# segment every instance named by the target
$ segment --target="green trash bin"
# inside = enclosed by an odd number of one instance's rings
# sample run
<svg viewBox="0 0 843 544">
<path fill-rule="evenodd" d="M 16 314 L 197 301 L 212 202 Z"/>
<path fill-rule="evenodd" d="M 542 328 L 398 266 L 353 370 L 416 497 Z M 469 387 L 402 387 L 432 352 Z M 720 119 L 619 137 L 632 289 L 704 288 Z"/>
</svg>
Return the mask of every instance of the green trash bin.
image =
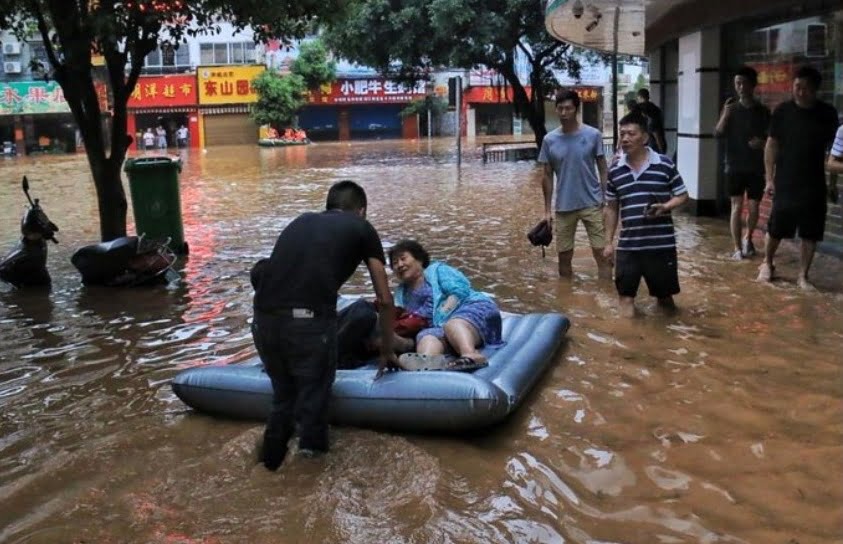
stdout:
<svg viewBox="0 0 843 544">
<path fill-rule="evenodd" d="M 180 254 L 188 254 L 188 245 L 184 238 L 180 201 L 179 178 L 181 163 L 180 159 L 167 156 L 146 156 L 127 160 L 123 168 L 128 177 L 137 234 L 152 239 L 171 239 L 170 246 L 173 251 Z"/>
</svg>

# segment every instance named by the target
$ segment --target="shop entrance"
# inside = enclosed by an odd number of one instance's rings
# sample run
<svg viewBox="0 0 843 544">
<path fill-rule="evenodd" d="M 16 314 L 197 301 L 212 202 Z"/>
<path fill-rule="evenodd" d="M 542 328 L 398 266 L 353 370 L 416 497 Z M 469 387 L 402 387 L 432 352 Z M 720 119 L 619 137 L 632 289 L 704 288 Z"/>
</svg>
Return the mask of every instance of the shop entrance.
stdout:
<svg viewBox="0 0 843 544">
<path fill-rule="evenodd" d="M 164 114 L 158 113 L 136 114 L 136 140 L 139 144 L 143 142 L 143 134 L 147 129 L 151 129 L 152 133 L 156 135 L 156 130 L 160 125 L 165 129 L 166 133 L 168 147 L 177 147 L 177 138 L 176 131 L 183 125 L 189 128 L 189 114 L 185 113 L 173 112 Z M 190 137 L 197 137 L 197 135 L 190 135 Z"/>
</svg>

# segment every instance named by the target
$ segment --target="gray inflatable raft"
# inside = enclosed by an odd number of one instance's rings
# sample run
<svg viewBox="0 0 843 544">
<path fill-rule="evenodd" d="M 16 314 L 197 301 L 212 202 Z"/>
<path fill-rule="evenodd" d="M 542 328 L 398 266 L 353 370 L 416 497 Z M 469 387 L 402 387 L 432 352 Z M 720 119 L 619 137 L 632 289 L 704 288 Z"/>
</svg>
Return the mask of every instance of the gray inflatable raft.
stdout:
<svg viewBox="0 0 843 544">
<path fill-rule="evenodd" d="M 499 422 L 515 410 L 553 359 L 553 355 L 562 342 L 570 324 L 566 317 L 558 314 L 539 314 L 519 315 L 505 314 L 503 320 L 503 338 L 505 342 L 500 348 L 483 352 L 489 357 L 489 366 L 471 373 L 445 371 L 391 372 L 374 382 L 376 366 L 372 364 L 353 370 L 338 370 L 332 391 L 331 420 L 336 424 L 404 431 L 461 431 L 481 428 Z M 182 401 L 198 411 L 229 417 L 259 420 L 265 420 L 271 408 L 272 390 L 270 381 L 257 357 L 242 364 L 190 368 L 176 375 L 172 383 L 173 390 Z"/>
</svg>

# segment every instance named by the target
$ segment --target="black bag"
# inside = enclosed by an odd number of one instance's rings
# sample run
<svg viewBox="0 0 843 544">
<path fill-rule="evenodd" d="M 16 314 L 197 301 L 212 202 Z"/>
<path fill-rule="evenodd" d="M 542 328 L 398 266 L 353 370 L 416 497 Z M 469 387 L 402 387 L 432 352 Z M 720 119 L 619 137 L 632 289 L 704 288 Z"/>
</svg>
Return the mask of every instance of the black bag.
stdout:
<svg viewBox="0 0 843 544">
<path fill-rule="evenodd" d="M 545 256 L 545 247 L 550 245 L 553 239 L 553 234 L 551 224 L 546 220 L 542 220 L 529 231 L 527 235 L 528 239 L 533 246 L 542 246 L 542 255 Z"/>
</svg>

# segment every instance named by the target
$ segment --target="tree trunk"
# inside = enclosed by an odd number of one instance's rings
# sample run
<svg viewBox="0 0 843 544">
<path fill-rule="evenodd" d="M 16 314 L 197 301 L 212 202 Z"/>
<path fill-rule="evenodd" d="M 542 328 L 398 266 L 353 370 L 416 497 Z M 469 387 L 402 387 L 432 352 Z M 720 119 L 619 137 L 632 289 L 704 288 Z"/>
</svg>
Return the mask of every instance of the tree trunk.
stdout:
<svg viewBox="0 0 843 544">
<path fill-rule="evenodd" d="M 127 235 L 126 225 L 128 205 L 121 177 L 122 156 L 117 160 L 113 157 L 104 161 L 98 169 L 94 170 L 94 179 L 97 195 L 99 212 L 101 239 L 104 242 Z"/>
<path fill-rule="evenodd" d="M 540 68 L 533 67 L 531 74 L 531 96 L 527 94 L 526 90 L 519 80 L 517 75 L 509 64 L 498 65 L 499 71 L 511 86 L 513 91 L 513 102 L 517 112 L 526 113 L 527 120 L 533 131 L 536 144 L 539 149 L 543 139 L 546 134 L 544 108 L 544 94 L 540 76 Z"/>
</svg>

